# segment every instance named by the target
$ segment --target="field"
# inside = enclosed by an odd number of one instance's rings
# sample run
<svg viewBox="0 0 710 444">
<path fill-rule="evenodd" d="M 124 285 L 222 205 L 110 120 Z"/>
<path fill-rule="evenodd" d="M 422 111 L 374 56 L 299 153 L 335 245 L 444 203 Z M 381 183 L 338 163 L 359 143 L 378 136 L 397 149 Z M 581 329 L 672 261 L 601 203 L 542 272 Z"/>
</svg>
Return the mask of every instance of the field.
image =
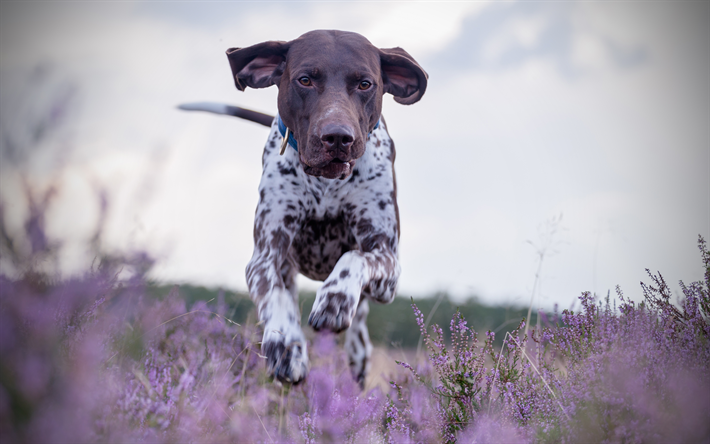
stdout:
<svg viewBox="0 0 710 444">
<path fill-rule="evenodd" d="M 684 297 L 677 302 L 662 275 L 649 273 L 649 283 L 641 285 L 645 300 L 639 305 L 625 298 L 620 288 L 614 299 L 581 294 L 579 310 L 543 313 L 525 329 L 526 310 L 509 307 L 488 307 L 471 300 L 457 308 L 444 296 L 414 301 L 400 298 L 392 305 L 373 309 L 369 328 L 377 345 L 372 374 L 362 392 L 352 379 L 338 336 L 309 332 L 311 367 L 309 378 L 298 386 L 281 385 L 267 376 L 259 342 L 261 336 L 250 300 L 243 295 L 195 287 L 158 285 L 145 278 L 153 262 L 145 255 L 99 256 L 92 269 L 77 277 L 62 279 L 43 270 L 53 245 L 28 223 L 32 252 L 24 256 L 3 229 L 3 254 L 14 263 L 16 274 L 0 277 L 0 436 L 3 442 L 585 442 L 707 442 L 710 437 L 710 254 L 702 237 L 697 241 L 706 272 L 704 281 L 680 285 Z M 302 308 L 306 316 L 314 295 L 303 295 Z"/>
<path fill-rule="evenodd" d="M 373 2 L 139 1 L 0 1 L 0 444 L 16 443 L 710 443 L 710 221 L 710 2 L 517 1 Z M 386 94 L 381 110 L 397 147 L 397 183 L 390 200 L 402 221 L 402 293 L 389 305 L 370 304 L 369 331 L 374 347 L 371 372 L 362 387 L 354 382 L 343 347 L 344 334 L 316 333 L 306 323 L 316 295 L 302 292 L 300 305 L 311 371 L 299 385 L 282 384 L 268 375 L 261 349 L 262 328 L 249 295 L 230 289 L 200 287 L 196 281 L 239 287 L 250 251 L 267 128 L 237 119 L 182 112 L 179 104 L 213 101 L 286 116 L 277 88 L 237 92 L 225 49 L 296 38 L 308 29 L 345 29 L 365 35 L 377 48 L 403 48 L 429 75 L 427 94 L 417 106 L 403 107 Z M 379 92 L 394 91 L 386 57 L 372 55 L 366 66 Z M 476 298 L 453 298 L 473 291 L 531 303 L 490 306 Z M 405 291 L 424 293 L 440 287 L 451 291 L 412 299 Z M 282 69 L 297 50 L 268 76 L 281 86 Z M 267 67 L 254 58 L 247 66 L 267 74 Z M 366 105 L 379 113 L 378 98 Z"/>
</svg>

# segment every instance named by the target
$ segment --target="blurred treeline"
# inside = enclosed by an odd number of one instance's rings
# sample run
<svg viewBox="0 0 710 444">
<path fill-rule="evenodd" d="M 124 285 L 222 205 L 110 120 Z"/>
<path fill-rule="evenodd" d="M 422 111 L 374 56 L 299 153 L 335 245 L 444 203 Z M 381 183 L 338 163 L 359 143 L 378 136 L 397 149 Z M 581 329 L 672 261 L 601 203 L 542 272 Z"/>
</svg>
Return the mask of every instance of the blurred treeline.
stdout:
<svg viewBox="0 0 710 444">
<path fill-rule="evenodd" d="M 501 343 L 506 331 L 513 331 L 527 314 L 527 308 L 507 305 L 493 306 L 483 304 L 473 297 L 463 302 L 454 302 L 443 292 L 430 297 L 413 299 L 423 314 L 425 321 L 430 317 L 428 325 L 438 324 L 449 339 L 449 324 L 456 310 L 460 311 L 470 326 L 481 334 L 490 330 L 496 332 L 496 343 Z M 412 299 L 400 296 L 390 304 L 384 305 L 370 302 L 370 312 L 368 318 L 368 326 L 371 339 L 374 345 L 407 348 L 417 348 L 420 334 L 411 305 Z M 228 307 L 227 317 L 240 324 L 257 322 L 256 309 L 248 294 L 185 284 L 177 286 L 178 294 L 186 301 L 188 308 L 196 301 L 223 300 Z M 315 297 L 314 292 L 301 292 L 300 297 L 302 324 L 305 330 L 309 330 L 307 322 Z M 176 285 L 154 284 L 148 289 L 152 295 L 161 298 L 167 296 Z M 537 322 L 537 315 L 533 312 L 531 316 L 532 326 Z"/>
</svg>

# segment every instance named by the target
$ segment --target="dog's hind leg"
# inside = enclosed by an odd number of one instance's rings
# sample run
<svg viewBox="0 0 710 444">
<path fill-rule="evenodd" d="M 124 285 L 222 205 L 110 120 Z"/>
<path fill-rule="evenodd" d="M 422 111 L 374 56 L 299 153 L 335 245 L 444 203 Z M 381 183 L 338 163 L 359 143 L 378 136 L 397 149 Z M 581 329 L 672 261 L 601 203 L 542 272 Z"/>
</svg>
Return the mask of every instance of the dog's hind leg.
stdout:
<svg viewBox="0 0 710 444">
<path fill-rule="evenodd" d="M 371 363 L 372 345 L 370 341 L 368 330 L 366 322 L 369 311 L 368 301 L 366 297 L 361 297 L 356 313 L 350 326 L 346 331 L 345 342 L 345 348 L 348 354 L 351 371 L 353 377 L 359 384 L 362 390 L 365 386 L 365 380 L 370 371 Z"/>
</svg>

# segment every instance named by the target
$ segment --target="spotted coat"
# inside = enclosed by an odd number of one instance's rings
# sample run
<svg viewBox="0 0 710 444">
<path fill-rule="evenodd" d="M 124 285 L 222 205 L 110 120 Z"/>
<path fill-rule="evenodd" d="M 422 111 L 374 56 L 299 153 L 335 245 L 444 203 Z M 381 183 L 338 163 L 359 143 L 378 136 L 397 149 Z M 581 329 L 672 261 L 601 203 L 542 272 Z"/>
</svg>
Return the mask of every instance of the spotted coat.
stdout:
<svg viewBox="0 0 710 444">
<path fill-rule="evenodd" d="M 394 169 L 395 149 L 381 115 L 383 94 L 391 94 L 396 102 L 406 105 L 418 102 L 426 91 L 428 76 L 412 56 L 401 48 L 378 48 L 358 33 L 333 30 L 314 30 L 291 41 L 269 41 L 242 48 L 229 48 L 227 53 L 236 89 L 278 87 L 279 117 L 273 121 L 263 156 L 263 170 L 254 227 L 254 252 L 246 273 L 250 294 L 257 306 L 259 318 L 264 327 L 262 350 L 267 358 L 269 372 L 281 381 L 297 383 L 308 373 L 307 345 L 299 323 L 300 317 L 295 279 L 298 273 L 324 282 L 318 292 L 307 323 L 316 330 L 347 331 L 345 340 L 354 376 L 363 384 L 372 350 L 366 325 L 369 301 L 389 303 L 395 295 L 400 269 L 397 256 L 399 225 Z M 293 135 L 294 145 L 281 155 L 282 131 Z M 242 110 L 234 115 L 255 117 L 255 112 Z"/>
<path fill-rule="evenodd" d="M 394 169 L 395 149 L 383 118 L 380 126 L 371 133 L 367 140 L 365 153 L 357 162 L 350 176 L 345 180 L 316 177 L 306 174 L 300 164 L 297 152 L 289 146 L 283 156 L 278 154 L 282 139 L 275 120 L 263 153 L 263 171 L 254 226 L 254 252 L 246 273 L 251 296 L 257 305 L 260 320 L 264 325 L 263 348 L 269 360 L 268 367 L 280 379 L 295 381 L 302 379 L 308 371 L 307 345 L 301 328 L 295 277 L 298 272 L 312 279 L 325 281 L 316 296 L 309 322 L 316 330 L 327 329 L 338 332 L 347 329 L 346 346 L 354 376 L 362 383 L 367 373 L 372 347 L 365 322 L 368 310 L 368 298 L 381 303 L 389 303 L 395 295 L 400 269 L 397 255 L 399 232 L 399 222 Z"/>
</svg>

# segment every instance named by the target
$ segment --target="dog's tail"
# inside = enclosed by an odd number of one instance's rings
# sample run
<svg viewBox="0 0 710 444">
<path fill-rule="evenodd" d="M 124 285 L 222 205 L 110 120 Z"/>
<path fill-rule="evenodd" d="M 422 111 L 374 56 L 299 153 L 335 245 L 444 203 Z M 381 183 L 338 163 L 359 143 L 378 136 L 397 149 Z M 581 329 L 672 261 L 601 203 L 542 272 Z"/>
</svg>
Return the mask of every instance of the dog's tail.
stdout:
<svg viewBox="0 0 710 444">
<path fill-rule="evenodd" d="M 270 127 L 274 119 L 274 116 L 267 114 L 251 110 L 229 105 L 209 102 L 198 102 L 196 103 L 191 103 L 178 105 L 178 109 L 189 111 L 202 111 L 242 118 L 265 126 Z"/>
</svg>

